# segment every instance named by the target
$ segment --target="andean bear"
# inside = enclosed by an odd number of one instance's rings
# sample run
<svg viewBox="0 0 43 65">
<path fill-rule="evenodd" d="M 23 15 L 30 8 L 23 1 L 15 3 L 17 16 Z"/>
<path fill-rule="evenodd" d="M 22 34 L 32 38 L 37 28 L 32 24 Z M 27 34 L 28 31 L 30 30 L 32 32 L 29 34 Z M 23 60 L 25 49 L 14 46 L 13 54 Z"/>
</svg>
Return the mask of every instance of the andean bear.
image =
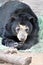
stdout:
<svg viewBox="0 0 43 65">
<path fill-rule="evenodd" d="M 38 18 L 37 17 L 30 7 L 30 6 L 22 2 L 16 1 L 10 1 L 8 2 L 7 2 L 3 5 L 0 7 L 0 35 L 2 38 L 2 44 L 9 47 L 17 48 L 18 50 L 22 49 L 20 50 L 29 49 L 30 48 L 38 42 L 38 36 L 39 26 L 37 20 L 38 22 Z"/>
</svg>

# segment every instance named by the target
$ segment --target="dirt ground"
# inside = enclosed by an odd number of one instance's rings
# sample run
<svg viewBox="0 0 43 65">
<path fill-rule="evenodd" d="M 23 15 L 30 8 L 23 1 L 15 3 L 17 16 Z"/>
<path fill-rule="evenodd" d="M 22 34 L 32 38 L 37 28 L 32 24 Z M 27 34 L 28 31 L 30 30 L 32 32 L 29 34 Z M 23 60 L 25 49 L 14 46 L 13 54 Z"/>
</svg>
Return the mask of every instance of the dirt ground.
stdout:
<svg viewBox="0 0 43 65">
<path fill-rule="evenodd" d="M 20 0 L 23 2 L 27 3 L 32 9 L 36 14 L 38 16 L 42 16 L 43 14 L 43 0 Z"/>
<path fill-rule="evenodd" d="M 43 65 L 43 53 L 24 53 L 24 56 L 32 57 L 32 61 L 31 61 L 30 65 Z M 22 55 L 22 54 L 21 53 L 21 55 Z"/>
</svg>

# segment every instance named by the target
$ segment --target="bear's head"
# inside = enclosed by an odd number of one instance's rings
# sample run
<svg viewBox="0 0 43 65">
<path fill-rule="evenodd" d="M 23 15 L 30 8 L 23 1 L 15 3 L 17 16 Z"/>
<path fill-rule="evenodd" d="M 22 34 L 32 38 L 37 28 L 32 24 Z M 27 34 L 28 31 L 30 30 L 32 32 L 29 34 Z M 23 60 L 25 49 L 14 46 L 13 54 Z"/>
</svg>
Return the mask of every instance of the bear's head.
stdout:
<svg viewBox="0 0 43 65">
<path fill-rule="evenodd" d="M 11 35 L 13 34 L 13 37 L 12 37 L 14 41 L 18 43 L 15 43 L 15 46 L 17 48 L 17 47 L 19 48 L 22 47 L 25 43 L 27 44 L 27 43 L 29 43 L 28 41 L 30 40 L 31 41 L 31 39 L 34 37 L 34 35 L 36 36 L 38 32 L 38 22 L 37 22 L 37 17 L 35 18 L 33 15 L 30 14 L 30 13 L 28 13 L 26 9 L 17 9 L 16 11 L 13 12 L 13 13 L 12 12 L 9 21 L 10 23 L 9 27 L 11 28 L 11 32 L 13 33 Z M 13 46 L 14 46 L 14 43 Z M 8 27 L 8 26 L 7 26 Z M 31 37 L 32 37 L 32 38 Z M 31 39 L 30 38 L 31 38 Z"/>
</svg>

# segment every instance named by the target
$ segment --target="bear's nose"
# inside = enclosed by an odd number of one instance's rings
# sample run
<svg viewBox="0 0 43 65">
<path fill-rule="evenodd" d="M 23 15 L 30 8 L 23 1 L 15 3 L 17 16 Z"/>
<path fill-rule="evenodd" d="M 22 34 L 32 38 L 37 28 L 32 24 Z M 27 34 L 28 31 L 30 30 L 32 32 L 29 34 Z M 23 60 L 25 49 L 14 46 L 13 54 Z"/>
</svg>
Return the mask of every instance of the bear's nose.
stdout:
<svg viewBox="0 0 43 65">
<path fill-rule="evenodd" d="M 21 38 L 21 41 L 24 41 L 24 38 Z"/>
</svg>

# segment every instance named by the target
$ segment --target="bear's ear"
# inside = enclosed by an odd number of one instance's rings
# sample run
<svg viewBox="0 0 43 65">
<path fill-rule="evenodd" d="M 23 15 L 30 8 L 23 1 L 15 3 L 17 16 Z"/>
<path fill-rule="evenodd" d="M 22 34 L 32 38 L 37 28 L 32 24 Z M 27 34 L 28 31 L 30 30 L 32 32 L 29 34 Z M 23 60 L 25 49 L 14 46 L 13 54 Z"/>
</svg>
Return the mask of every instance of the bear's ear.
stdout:
<svg viewBox="0 0 43 65">
<path fill-rule="evenodd" d="M 16 18 L 13 16 L 12 15 L 10 20 L 11 20 L 12 23 Z"/>
<path fill-rule="evenodd" d="M 31 22 L 35 21 L 35 17 L 31 16 L 33 15 L 27 14 L 27 17 L 30 22 Z"/>
<path fill-rule="evenodd" d="M 13 17 L 12 15 L 10 19 L 9 20 L 9 21 L 5 26 L 5 27 L 7 31 L 11 30 L 11 28 L 12 24 L 11 24 L 15 19 L 14 15 Z"/>
<path fill-rule="evenodd" d="M 29 21 L 32 22 L 34 21 L 34 17 L 29 17 Z"/>
</svg>

